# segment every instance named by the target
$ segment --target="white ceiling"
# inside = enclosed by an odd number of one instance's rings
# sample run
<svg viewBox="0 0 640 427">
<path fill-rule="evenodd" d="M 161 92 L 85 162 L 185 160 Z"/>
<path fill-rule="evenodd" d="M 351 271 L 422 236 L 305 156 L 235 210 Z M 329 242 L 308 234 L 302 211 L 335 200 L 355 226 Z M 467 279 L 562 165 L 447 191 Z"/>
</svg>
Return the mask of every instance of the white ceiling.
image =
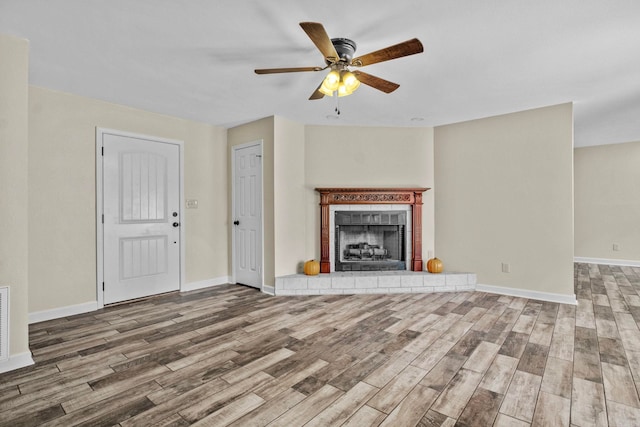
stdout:
<svg viewBox="0 0 640 427">
<path fill-rule="evenodd" d="M 355 0 L 349 1 L 263 0 L 0 0 L 0 32 L 30 39 L 30 84 L 226 127 L 276 114 L 304 124 L 399 126 L 435 126 L 572 101 L 575 105 L 575 146 L 640 141 L 640 0 Z M 256 75 L 254 68 L 324 66 L 323 57 L 297 23 L 304 21 L 322 22 L 329 36 L 352 38 L 358 45 L 357 56 L 416 37 L 423 42 L 425 53 L 368 66 L 361 70 L 402 85 L 393 93 L 388 95 L 364 85 L 352 96 L 340 98 L 341 118 L 334 119 L 335 99 L 307 100 L 326 72 Z"/>
</svg>

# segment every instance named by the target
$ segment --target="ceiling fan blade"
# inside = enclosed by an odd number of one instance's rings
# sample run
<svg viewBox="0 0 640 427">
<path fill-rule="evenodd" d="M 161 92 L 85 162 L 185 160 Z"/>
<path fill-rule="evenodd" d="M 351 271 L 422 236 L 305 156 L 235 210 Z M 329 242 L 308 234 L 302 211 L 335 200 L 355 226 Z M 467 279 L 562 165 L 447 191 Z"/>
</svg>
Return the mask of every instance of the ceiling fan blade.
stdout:
<svg viewBox="0 0 640 427">
<path fill-rule="evenodd" d="M 322 85 L 322 81 L 319 86 L 317 88 L 309 98 L 309 100 L 313 100 L 322 99 L 324 96 L 324 94 L 319 90 Z"/>
<path fill-rule="evenodd" d="M 365 73 L 361 71 L 353 71 L 353 73 L 361 83 L 365 84 L 386 93 L 390 93 L 396 90 L 400 85 L 378 77 Z"/>
<path fill-rule="evenodd" d="M 323 67 L 294 67 L 292 68 L 282 68 L 260 69 L 256 69 L 254 70 L 256 74 L 267 74 L 282 73 L 299 72 L 316 71 L 320 71 L 324 69 Z"/>
<path fill-rule="evenodd" d="M 390 60 L 423 52 L 424 50 L 422 43 L 416 38 L 391 46 L 375 51 L 353 59 L 351 65 L 360 67 Z"/>
<path fill-rule="evenodd" d="M 299 24 L 327 60 L 332 63 L 339 61 L 339 56 L 331 40 L 325 30 L 322 24 L 311 22 L 302 22 Z"/>
</svg>

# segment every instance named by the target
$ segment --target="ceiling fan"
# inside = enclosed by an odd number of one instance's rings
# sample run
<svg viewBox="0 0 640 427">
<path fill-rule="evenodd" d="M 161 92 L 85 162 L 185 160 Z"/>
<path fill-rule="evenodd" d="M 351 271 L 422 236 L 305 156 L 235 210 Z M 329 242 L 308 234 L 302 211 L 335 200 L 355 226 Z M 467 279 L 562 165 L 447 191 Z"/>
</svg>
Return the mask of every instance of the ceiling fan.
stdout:
<svg viewBox="0 0 640 427">
<path fill-rule="evenodd" d="M 358 70 L 351 72 L 348 67 L 361 67 L 398 58 L 423 52 L 423 44 L 416 38 L 353 58 L 356 48 L 356 42 L 346 38 L 329 38 L 322 24 L 313 22 L 301 22 L 300 25 L 322 54 L 325 60 L 326 66 L 260 69 L 254 71 L 258 74 L 266 74 L 331 70 L 322 82 L 309 98 L 311 100 L 320 99 L 326 96 L 346 96 L 354 92 L 362 83 L 386 93 L 390 93 L 397 89 L 400 85 Z"/>
</svg>

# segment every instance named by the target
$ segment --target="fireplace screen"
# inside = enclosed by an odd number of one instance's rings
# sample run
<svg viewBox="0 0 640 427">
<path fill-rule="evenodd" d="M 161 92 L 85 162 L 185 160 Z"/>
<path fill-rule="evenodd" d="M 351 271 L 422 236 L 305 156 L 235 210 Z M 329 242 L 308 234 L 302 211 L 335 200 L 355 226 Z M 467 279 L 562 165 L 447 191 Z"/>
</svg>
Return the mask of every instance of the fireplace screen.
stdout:
<svg viewBox="0 0 640 427">
<path fill-rule="evenodd" d="M 406 270 L 406 211 L 336 211 L 335 216 L 335 271 L 369 271 L 392 270 Z"/>
</svg>

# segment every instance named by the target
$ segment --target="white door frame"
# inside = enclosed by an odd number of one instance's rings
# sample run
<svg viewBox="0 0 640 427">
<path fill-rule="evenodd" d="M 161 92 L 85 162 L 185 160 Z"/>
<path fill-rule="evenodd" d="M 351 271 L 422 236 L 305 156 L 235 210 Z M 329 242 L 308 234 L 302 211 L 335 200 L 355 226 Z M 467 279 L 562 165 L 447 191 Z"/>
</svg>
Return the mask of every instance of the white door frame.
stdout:
<svg viewBox="0 0 640 427">
<path fill-rule="evenodd" d="M 231 228 L 232 246 L 232 269 L 231 282 L 236 284 L 236 235 L 233 221 L 236 217 L 236 193 L 235 174 L 236 170 L 235 159 L 236 151 L 242 149 L 254 146 L 259 146 L 260 150 L 260 155 L 263 156 L 264 146 L 263 139 L 232 146 L 231 159 L 231 217 L 229 224 Z M 260 237 L 259 239 L 261 247 L 260 267 L 260 290 L 264 293 L 264 203 L 264 162 L 261 162 L 261 179 L 260 218 Z"/>
<path fill-rule="evenodd" d="M 186 282 L 185 259 L 185 249 L 186 221 L 183 208 L 184 204 L 184 142 L 182 141 L 104 128 L 96 127 L 96 240 L 97 244 L 96 251 L 96 263 L 97 267 L 96 280 L 97 309 L 104 308 L 104 243 L 103 204 L 103 154 L 102 156 L 103 139 L 105 134 L 133 138 L 137 138 L 164 143 L 174 144 L 179 146 L 180 167 L 179 186 L 179 207 L 180 229 L 180 282 L 179 286 L 181 291 Z"/>
</svg>

